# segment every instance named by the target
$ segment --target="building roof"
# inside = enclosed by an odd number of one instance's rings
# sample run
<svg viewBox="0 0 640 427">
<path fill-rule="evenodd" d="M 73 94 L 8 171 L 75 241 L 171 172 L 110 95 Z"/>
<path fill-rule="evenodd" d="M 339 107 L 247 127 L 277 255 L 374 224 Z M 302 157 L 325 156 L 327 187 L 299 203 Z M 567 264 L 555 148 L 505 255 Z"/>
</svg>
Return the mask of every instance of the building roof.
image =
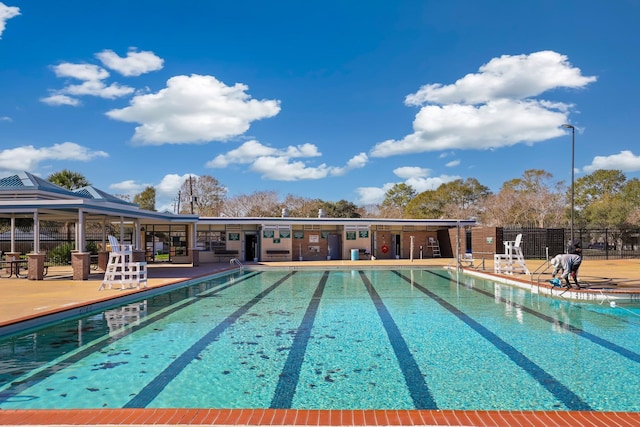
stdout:
<svg viewBox="0 0 640 427">
<path fill-rule="evenodd" d="M 88 186 L 73 190 L 66 189 L 28 172 L 21 172 L 0 178 L 0 215 L 5 217 L 9 215 L 26 218 L 32 217 L 37 211 L 41 219 L 56 221 L 67 221 L 77 218 L 81 210 L 87 219 L 109 221 L 119 221 L 123 218 L 127 221 L 139 219 L 149 223 L 162 223 L 173 222 L 182 223 L 197 222 L 198 215 L 179 215 L 167 212 L 159 212 L 140 209 L 139 205 L 121 199 L 92 186 Z"/>
<path fill-rule="evenodd" d="M 28 172 L 20 172 L 15 174 L 0 178 L 0 200 L 6 196 L 7 194 L 19 192 L 42 192 L 55 193 L 59 195 L 65 195 L 73 197 L 73 193 L 69 190 L 65 188 L 52 183 Z"/>
<path fill-rule="evenodd" d="M 13 215 L 17 217 L 31 218 L 36 211 L 43 219 L 57 221 L 67 221 L 77 218 L 81 209 L 87 220 L 120 221 L 123 217 L 128 220 L 137 219 L 150 223 L 197 223 L 201 225 L 253 225 L 260 224 L 264 226 L 305 225 L 341 225 L 345 227 L 367 227 L 373 225 L 410 227 L 414 226 L 439 228 L 476 225 L 475 219 L 400 219 L 378 218 L 328 218 L 320 215 L 316 218 L 272 217 L 201 217 L 194 215 L 151 211 L 140 209 L 138 205 L 121 199 L 92 186 L 88 186 L 73 190 L 66 189 L 27 172 L 22 172 L 0 178 L 0 216 Z"/>
</svg>

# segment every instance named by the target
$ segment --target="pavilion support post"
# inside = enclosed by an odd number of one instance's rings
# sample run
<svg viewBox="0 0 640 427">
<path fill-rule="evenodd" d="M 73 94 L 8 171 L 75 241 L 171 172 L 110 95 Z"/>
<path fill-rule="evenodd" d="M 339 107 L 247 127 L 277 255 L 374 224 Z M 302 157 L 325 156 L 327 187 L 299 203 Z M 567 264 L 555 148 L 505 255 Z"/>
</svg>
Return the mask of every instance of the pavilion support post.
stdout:
<svg viewBox="0 0 640 427">
<path fill-rule="evenodd" d="M 27 255 L 28 259 L 28 280 L 44 280 L 45 253 L 31 253 Z"/>
<path fill-rule="evenodd" d="M 89 276 L 90 268 L 90 252 L 73 252 L 72 255 L 72 260 L 73 280 L 88 280 Z"/>
<path fill-rule="evenodd" d="M 11 224 L 10 233 L 10 253 L 15 253 L 16 251 L 15 237 L 16 225 L 16 219 L 14 214 L 11 214 L 11 218 L 10 220 Z"/>
</svg>

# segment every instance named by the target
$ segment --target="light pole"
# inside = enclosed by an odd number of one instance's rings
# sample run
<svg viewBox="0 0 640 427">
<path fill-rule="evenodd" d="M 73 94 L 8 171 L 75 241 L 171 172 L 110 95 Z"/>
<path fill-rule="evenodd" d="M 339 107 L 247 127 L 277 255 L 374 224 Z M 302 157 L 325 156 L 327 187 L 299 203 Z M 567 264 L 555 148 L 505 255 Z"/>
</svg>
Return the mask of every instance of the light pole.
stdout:
<svg viewBox="0 0 640 427">
<path fill-rule="evenodd" d="M 563 124 L 562 127 L 567 128 L 572 130 L 572 150 L 571 159 L 572 157 L 571 166 L 571 208 L 570 231 L 570 236 L 571 242 L 573 242 L 574 236 L 574 172 L 575 166 L 574 168 L 575 150 L 575 126 L 568 124 Z"/>
</svg>

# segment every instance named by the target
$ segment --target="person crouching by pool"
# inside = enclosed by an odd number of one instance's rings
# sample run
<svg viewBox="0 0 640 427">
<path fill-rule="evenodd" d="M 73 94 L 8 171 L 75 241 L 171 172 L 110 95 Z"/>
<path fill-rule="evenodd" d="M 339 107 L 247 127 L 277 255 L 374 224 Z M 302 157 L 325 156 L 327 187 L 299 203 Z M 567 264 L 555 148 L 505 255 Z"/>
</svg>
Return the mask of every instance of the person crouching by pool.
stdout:
<svg viewBox="0 0 640 427">
<path fill-rule="evenodd" d="M 567 254 L 578 255 L 579 259 L 571 264 L 571 272 L 570 274 L 574 282 L 579 289 L 580 287 L 577 278 L 577 273 L 582 261 L 582 251 L 581 242 L 579 239 L 575 239 L 569 241 L 567 248 Z"/>
<path fill-rule="evenodd" d="M 551 263 L 554 267 L 552 274 L 552 283 L 554 283 L 553 279 L 562 271 L 560 277 L 564 282 L 565 287 L 572 288 L 569 278 L 570 275 L 572 278 L 576 288 L 580 289 L 577 277 L 577 273 L 582 261 L 581 253 L 574 253 L 572 254 L 560 254 L 551 259 Z"/>
</svg>

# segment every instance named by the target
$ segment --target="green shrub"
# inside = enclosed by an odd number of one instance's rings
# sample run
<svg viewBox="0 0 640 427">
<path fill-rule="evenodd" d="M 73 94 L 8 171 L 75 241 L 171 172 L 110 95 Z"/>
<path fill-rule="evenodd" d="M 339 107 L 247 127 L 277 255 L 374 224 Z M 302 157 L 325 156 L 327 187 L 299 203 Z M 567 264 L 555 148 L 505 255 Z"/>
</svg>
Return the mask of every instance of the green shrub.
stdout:
<svg viewBox="0 0 640 427">
<path fill-rule="evenodd" d="M 86 244 L 85 251 L 89 252 L 93 255 L 97 255 L 98 253 L 98 246 L 96 242 L 92 241 L 88 241 Z"/>
<path fill-rule="evenodd" d="M 64 243 L 50 250 L 48 256 L 49 260 L 53 263 L 62 265 L 71 263 L 71 253 L 74 249 L 74 245 L 68 243 Z"/>
</svg>

